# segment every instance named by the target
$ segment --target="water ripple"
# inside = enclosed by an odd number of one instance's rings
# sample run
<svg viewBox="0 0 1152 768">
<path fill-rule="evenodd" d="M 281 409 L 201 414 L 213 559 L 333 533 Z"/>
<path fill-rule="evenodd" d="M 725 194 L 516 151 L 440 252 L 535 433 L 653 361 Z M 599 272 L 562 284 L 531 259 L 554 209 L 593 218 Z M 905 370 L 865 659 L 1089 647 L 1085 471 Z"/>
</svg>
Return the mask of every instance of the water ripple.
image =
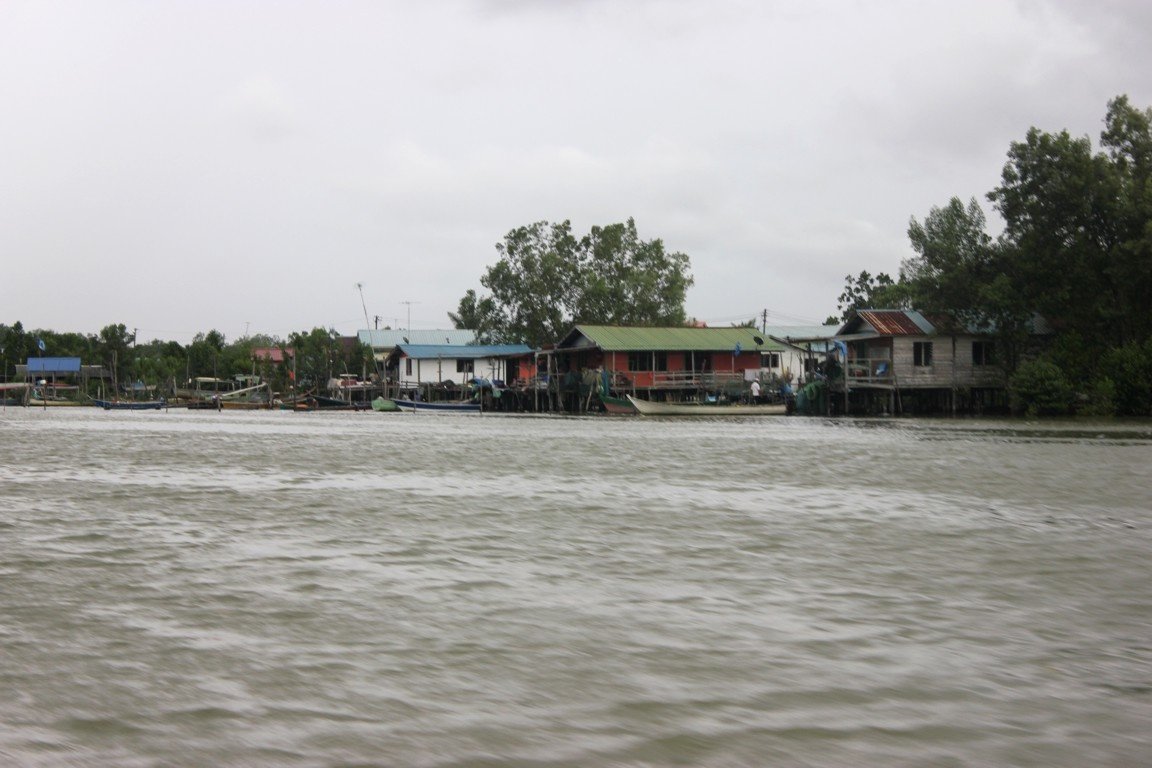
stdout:
<svg viewBox="0 0 1152 768">
<path fill-rule="evenodd" d="M 604 765 L 1136 765 L 1147 761 L 1151 712 L 1152 496 L 1144 476 L 1152 459 L 1152 431 L 1145 425 L 946 421 L 781 419 L 694 423 L 637 419 L 381 418 L 377 414 L 35 412 L 12 408 L 0 414 L 5 445 L 0 472 L 0 761 L 15 765 L 491 766 Z"/>
</svg>

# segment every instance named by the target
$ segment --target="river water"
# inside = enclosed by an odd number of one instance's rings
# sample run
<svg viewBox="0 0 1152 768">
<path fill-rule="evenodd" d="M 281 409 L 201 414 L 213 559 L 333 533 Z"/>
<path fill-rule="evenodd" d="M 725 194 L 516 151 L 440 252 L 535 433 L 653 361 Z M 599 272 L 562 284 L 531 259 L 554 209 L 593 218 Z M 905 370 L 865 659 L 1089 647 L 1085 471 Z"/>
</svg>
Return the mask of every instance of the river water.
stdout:
<svg viewBox="0 0 1152 768">
<path fill-rule="evenodd" d="M 0 766 L 1127 766 L 1152 764 L 1152 424 L 771 418 L 724 421 L 353 413 L 120 412 L 10 408 L 0 411 Z"/>
</svg>

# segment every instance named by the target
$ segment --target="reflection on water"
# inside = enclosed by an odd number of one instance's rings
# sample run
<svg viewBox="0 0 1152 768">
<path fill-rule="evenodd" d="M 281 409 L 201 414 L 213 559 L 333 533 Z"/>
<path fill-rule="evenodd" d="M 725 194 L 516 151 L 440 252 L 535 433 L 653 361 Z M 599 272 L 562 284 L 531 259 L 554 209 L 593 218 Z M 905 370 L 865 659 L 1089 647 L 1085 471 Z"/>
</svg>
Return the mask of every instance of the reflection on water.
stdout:
<svg viewBox="0 0 1152 768">
<path fill-rule="evenodd" d="M 0 762 L 21 766 L 320 765 L 1139 765 L 1152 753 L 1152 570 L 1148 558 L 1152 520 L 1152 427 L 1138 423 L 772 419 L 706 421 L 444 415 L 53 411 L 6 409 L 0 420 Z"/>
</svg>

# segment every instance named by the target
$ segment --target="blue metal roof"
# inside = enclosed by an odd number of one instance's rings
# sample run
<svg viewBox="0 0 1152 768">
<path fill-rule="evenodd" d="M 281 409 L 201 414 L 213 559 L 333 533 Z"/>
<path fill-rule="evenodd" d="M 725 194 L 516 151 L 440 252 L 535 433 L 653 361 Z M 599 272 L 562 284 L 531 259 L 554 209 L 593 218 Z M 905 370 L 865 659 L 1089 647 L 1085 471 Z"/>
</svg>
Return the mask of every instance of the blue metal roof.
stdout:
<svg viewBox="0 0 1152 768">
<path fill-rule="evenodd" d="M 39 357 L 27 359 L 27 370 L 29 374 L 79 374 L 81 369 L 81 357 Z"/>
<path fill-rule="evenodd" d="M 467 345 L 476 342 L 476 331 L 464 329 L 447 329 L 439 330 L 417 329 L 391 329 L 383 330 L 358 330 L 358 338 L 360 342 L 376 349 L 390 349 L 400 345 Z"/>
<path fill-rule="evenodd" d="M 474 359 L 507 357 L 524 355 L 533 352 L 532 348 L 523 344 L 495 345 L 457 345 L 401 344 L 396 346 L 403 356 L 415 359 Z"/>
</svg>

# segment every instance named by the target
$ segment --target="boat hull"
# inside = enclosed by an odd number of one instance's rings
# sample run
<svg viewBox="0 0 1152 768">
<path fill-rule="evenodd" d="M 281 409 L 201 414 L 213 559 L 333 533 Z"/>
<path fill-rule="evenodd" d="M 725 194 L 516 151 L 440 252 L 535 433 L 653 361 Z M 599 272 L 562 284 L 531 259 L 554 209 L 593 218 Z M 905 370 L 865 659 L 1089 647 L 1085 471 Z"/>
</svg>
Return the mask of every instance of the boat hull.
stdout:
<svg viewBox="0 0 1152 768">
<path fill-rule="evenodd" d="M 392 399 L 393 403 L 402 410 L 411 411 L 448 412 L 457 412 L 461 413 L 472 412 L 478 412 L 482 409 L 479 403 L 469 402 L 450 402 L 416 401 L 401 399 Z"/>
<path fill-rule="evenodd" d="M 616 415 L 636 415 L 638 412 L 635 406 L 625 397 L 617 397 L 602 395 L 598 396 L 606 413 Z"/>
<path fill-rule="evenodd" d="M 718 404 L 714 405 L 696 404 L 666 403 L 650 401 L 625 395 L 640 415 L 663 416 L 725 417 L 786 415 L 787 407 L 784 403 L 774 404 Z"/>
<path fill-rule="evenodd" d="M 96 406 L 108 410 L 160 410 L 168 404 L 163 400 L 157 401 L 113 401 L 94 399 L 93 401 Z"/>
</svg>

